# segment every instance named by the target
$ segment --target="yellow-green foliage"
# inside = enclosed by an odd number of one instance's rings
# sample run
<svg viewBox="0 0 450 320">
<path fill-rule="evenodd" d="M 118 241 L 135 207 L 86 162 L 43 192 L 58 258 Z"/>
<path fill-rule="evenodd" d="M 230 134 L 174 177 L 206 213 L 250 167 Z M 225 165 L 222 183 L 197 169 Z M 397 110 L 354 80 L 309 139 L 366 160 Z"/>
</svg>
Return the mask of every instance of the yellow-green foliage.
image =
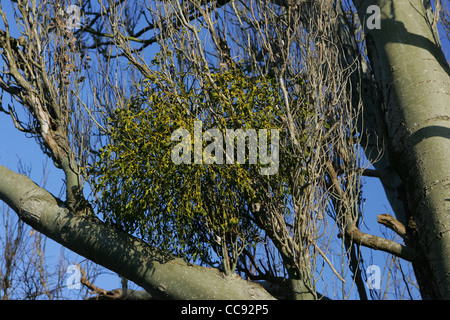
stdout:
<svg viewBox="0 0 450 320">
<path fill-rule="evenodd" d="M 259 185 L 277 177 L 264 177 L 259 174 L 260 165 L 240 164 L 185 164 L 175 165 L 171 158 L 171 150 L 178 142 L 170 140 L 173 130 L 183 127 L 193 135 L 193 122 L 199 120 L 203 122 L 203 131 L 215 127 L 225 134 L 225 129 L 253 128 L 257 130 L 277 128 L 276 122 L 280 103 L 280 95 L 273 81 L 265 78 L 251 79 L 235 66 L 229 71 L 212 74 L 212 78 L 205 77 L 191 83 L 188 90 L 185 82 L 174 83 L 165 78 L 162 73 L 155 72 L 153 78 L 144 80 L 140 93 L 130 101 L 127 109 L 117 109 L 111 122 L 112 129 L 111 142 L 101 150 L 101 156 L 95 168 L 94 190 L 99 199 L 97 206 L 106 219 L 121 226 L 130 232 L 135 232 L 150 243 L 186 258 L 205 257 L 216 234 L 231 245 L 237 241 L 253 242 L 257 240 L 256 228 L 249 216 L 249 203 L 259 201 Z"/>
</svg>

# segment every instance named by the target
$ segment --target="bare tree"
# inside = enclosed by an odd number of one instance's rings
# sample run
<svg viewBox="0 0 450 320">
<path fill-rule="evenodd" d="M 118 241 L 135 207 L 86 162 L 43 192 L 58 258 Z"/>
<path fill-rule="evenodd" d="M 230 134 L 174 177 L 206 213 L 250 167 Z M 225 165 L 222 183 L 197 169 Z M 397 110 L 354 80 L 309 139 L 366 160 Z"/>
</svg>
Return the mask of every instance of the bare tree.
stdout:
<svg viewBox="0 0 450 320">
<path fill-rule="evenodd" d="M 67 279 L 66 274 L 68 262 L 75 258 L 67 256 L 62 246 L 60 252 L 53 252 L 52 255 L 57 256 L 57 260 L 50 262 L 56 258 L 50 258 L 47 248 L 47 238 L 27 225 L 16 216 L 11 214 L 11 209 L 3 205 L 2 210 L 2 229 L 0 235 L 1 253 L 0 276 L 1 282 L 0 287 L 2 300 L 56 300 L 68 298 L 66 289 Z M 95 266 L 91 262 L 84 263 L 84 268 L 89 271 L 90 281 L 94 281 L 98 273 Z M 88 297 L 88 290 L 76 290 L 75 295 L 70 295 L 71 299 L 83 299 Z M 30 176 L 31 169 L 26 167 L 20 162 L 18 171 Z M 47 176 L 46 166 L 44 166 L 42 184 L 45 188 Z"/>
<path fill-rule="evenodd" d="M 137 91 L 140 80 L 151 79 L 156 87 L 174 88 L 184 74 L 201 89 L 205 80 L 214 84 L 214 75 L 238 64 L 249 79 L 270 78 L 275 82 L 282 100 L 275 108 L 283 115 L 276 120 L 286 135 L 279 148 L 286 154 L 286 181 L 267 180 L 266 184 L 255 178 L 261 198 L 259 203 L 249 203 L 249 213 L 266 240 L 263 245 L 251 250 L 242 248 L 233 256 L 236 270 L 247 280 L 260 279 L 270 292 L 275 286 L 283 296 L 295 299 L 322 299 L 316 288 L 316 278 L 326 267 L 343 286 L 349 280 L 355 284 L 361 299 L 368 298 L 362 272 L 361 246 L 383 251 L 412 262 L 423 298 L 449 298 L 448 257 L 448 191 L 445 187 L 448 179 L 448 158 L 443 150 L 448 150 L 448 101 L 445 97 L 449 84 L 449 68 L 440 46 L 436 25 L 430 4 L 421 0 L 412 0 L 402 4 L 380 3 L 382 31 L 367 27 L 369 1 L 208 1 L 192 0 L 137 3 L 132 1 L 80 1 L 78 5 L 84 15 L 83 25 L 77 30 L 67 29 L 66 3 L 58 1 L 19 1 L 14 5 L 19 36 L 13 38 L 5 11 L 0 7 L 5 28 L 0 34 L 4 71 L 0 86 L 16 102 L 6 110 L 18 129 L 35 137 L 43 150 L 65 174 L 66 198 L 58 199 L 22 176 L 0 166 L 0 196 L 25 222 L 69 248 L 139 284 L 154 297 L 189 298 L 274 298 L 265 289 L 228 271 L 225 278 L 212 269 L 191 265 L 101 221 L 95 214 L 83 190 L 85 180 L 99 148 L 109 143 L 114 109 L 127 107 L 125 101 Z M 365 233 L 362 224 L 363 210 L 361 178 L 365 174 L 381 180 L 396 217 L 380 216 L 379 222 L 392 229 L 403 238 L 404 243 Z M 150 65 L 152 44 L 157 45 L 161 58 L 157 71 Z M 17 116 L 16 103 L 25 107 L 29 117 L 27 122 Z M 85 76 L 90 82 L 93 95 L 86 98 L 82 84 Z M 211 104 L 196 112 L 214 115 L 218 110 Z M 281 199 L 283 183 L 288 186 L 291 196 Z M 329 256 L 342 256 L 340 270 Z M 91 70 L 89 60 L 97 57 L 96 70 Z M 336 236 L 340 246 L 330 248 Z M 417 100 L 427 106 L 417 108 Z M 254 258 L 262 253 L 266 260 Z M 342 298 L 349 294 L 343 289 Z"/>
</svg>

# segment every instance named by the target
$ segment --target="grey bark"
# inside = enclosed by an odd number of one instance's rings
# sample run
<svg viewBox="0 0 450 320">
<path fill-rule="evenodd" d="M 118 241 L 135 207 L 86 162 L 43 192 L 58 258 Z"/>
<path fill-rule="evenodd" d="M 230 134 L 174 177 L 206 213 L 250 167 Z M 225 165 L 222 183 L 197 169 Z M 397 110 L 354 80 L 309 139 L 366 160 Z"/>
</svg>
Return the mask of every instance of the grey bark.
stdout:
<svg viewBox="0 0 450 320">
<path fill-rule="evenodd" d="M 367 45 L 369 55 L 382 96 L 382 112 L 386 129 L 386 147 L 389 157 L 389 168 L 392 172 L 393 180 L 398 186 L 396 195 L 388 195 L 389 200 L 401 197 L 405 217 L 397 216 L 400 221 L 406 221 L 408 232 L 408 244 L 416 247 L 423 253 L 423 260 L 414 264 L 423 298 L 450 299 L 450 293 L 450 149 L 450 86 L 449 67 L 441 48 L 435 28 L 430 20 L 422 0 L 398 1 L 354 1 L 362 22 L 368 18 L 367 7 L 374 4 L 381 8 L 381 29 L 366 29 Z"/>
<path fill-rule="evenodd" d="M 100 221 L 94 217 L 75 215 L 67 209 L 61 201 L 26 177 L 0 165 L 0 199 L 6 202 L 18 215 L 25 222 L 35 229 L 64 246 L 85 257 L 119 274 L 141 286 L 154 298 L 175 299 L 259 299 L 274 299 L 270 294 L 257 284 L 246 281 L 236 275 L 227 277 L 214 268 L 206 268 L 189 264 L 180 259 L 151 247 L 142 241 Z"/>
</svg>

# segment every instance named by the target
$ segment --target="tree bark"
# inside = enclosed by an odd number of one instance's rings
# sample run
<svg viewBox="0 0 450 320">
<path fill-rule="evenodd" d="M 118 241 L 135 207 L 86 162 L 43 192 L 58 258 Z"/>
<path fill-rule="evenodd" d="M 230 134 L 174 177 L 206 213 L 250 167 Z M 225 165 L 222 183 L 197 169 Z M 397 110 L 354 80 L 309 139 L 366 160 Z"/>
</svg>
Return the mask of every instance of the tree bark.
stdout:
<svg viewBox="0 0 450 320">
<path fill-rule="evenodd" d="M 449 230 L 450 200 L 450 95 L 450 71 L 432 22 L 428 20 L 427 12 L 422 0 L 396 1 L 378 1 L 354 0 L 362 24 L 368 19 L 367 6 L 377 4 L 381 11 L 381 29 L 366 29 L 367 50 L 383 97 L 383 111 L 387 132 L 387 147 L 390 165 L 394 171 L 400 178 L 404 187 L 402 198 L 405 206 L 409 245 L 417 246 L 423 254 L 423 261 L 413 263 L 423 298 L 450 299 L 450 234 Z"/>
<path fill-rule="evenodd" d="M 64 203 L 23 175 L 14 172 L 5 167 L 0 165 L 0 199 L 6 202 L 18 215 L 25 222 L 38 231 L 75 252 L 119 274 L 141 286 L 154 298 L 187 300 L 192 299 L 215 299 L 219 300 L 234 299 L 274 299 L 270 294 L 257 284 L 244 280 L 236 275 L 226 277 L 216 269 L 197 266 L 187 263 L 180 259 L 151 247 L 144 242 L 124 232 L 106 224 L 94 217 L 73 214 L 65 207 Z"/>
</svg>

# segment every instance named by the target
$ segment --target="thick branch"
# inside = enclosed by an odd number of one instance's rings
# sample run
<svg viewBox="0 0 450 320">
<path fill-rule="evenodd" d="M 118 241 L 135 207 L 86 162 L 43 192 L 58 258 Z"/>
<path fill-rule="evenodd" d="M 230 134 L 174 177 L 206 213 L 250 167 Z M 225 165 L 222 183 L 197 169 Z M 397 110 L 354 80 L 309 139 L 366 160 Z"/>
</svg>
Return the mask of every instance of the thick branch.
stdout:
<svg viewBox="0 0 450 320">
<path fill-rule="evenodd" d="M 382 179 L 386 177 L 388 173 L 387 170 L 383 170 L 367 169 L 367 168 L 363 170 L 362 175 L 368 177 L 374 177 Z"/>
<path fill-rule="evenodd" d="M 261 286 L 244 280 L 236 275 L 226 277 L 216 269 L 201 267 L 189 264 L 171 255 L 165 253 L 122 231 L 107 225 L 96 219 L 83 216 L 75 215 L 65 208 L 61 201 L 23 175 L 14 172 L 0 165 L 0 200 L 4 201 L 18 214 L 21 219 L 40 232 L 73 251 L 119 274 L 141 286 L 155 298 L 184 299 L 274 299 Z"/>
<path fill-rule="evenodd" d="M 392 216 L 388 214 L 379 214 L 377 218 L 378 223 L 382 224 L 389 228 L 395 232 L 403 238 L 407 237 L 406 236 L 406 229 L 404 225 Z"/>
<path fill-rule="evenodd" d="M 96 286 L 90 282 L 85 271 L 81 267 L 77 262 L 76 264 L 80 271 L 82 275 L 80 282 L 89 289 L 90 289 L 92 294 L 97 294 L 88 300 L 151 300 L 152 296 L 146 291 L 140 290 L 125 289 L 120 289 L 108 290 L 102 289 Z"/>
<path fill-rule="evenodd" d="M 108 291 L 107 291 L 103 294 L 98 294 L 98 295 L 91 298 L 88 299 L 90 300 L 151 300 L 152 296 L 147 292 L 142 290 L 131 290 L 129 289 L 125 291 L 122 289 L 116 289 Z"/>
<path fill-rule="evenodd" d="M 403 224 L 413 219 L 418 229 L 416 242 L 418 249 L 424 253 L 424 264 L 414 266 L 415 270 L 419 267 L 424 272 L 415 272 L 423 296 L 435 299 L 450 299 L 450 260 L 449 203 L 450 191 L 448 184 L 450 177 L 449 165 L 450 151 L 450 124 L 448 115 L 450 84 L 450 69 L 439 41 L 434 22 L 429 19 L 430 8 L 424 6 L 424 0 L 394 1 L 385 1 L 353 0 L 361 22 L 369 19 L 368 7 L 375 4 L 379 5 L 382 28 L 365 28 L 366 43 L 371 43 L 367 50 L 384 104 L 382 110 L 385 121 L 388 143 L 386 144 L 392 169 L 397 172 L 403 186 L 398 192 L 404 204 L 406 216 L 404 220 L 397 217 Z"/>
<path fill-rule="evenodd" d="M 376 236 L 364 233 L 357 228 L 354 224 L 349 223 L 345 229 L 345 234 L 353 241 L 359 244 L 376 250 L 380 250 L 394 255 L 404 259 L 408 261 L 412 261 L 416 259 L 417 255 L 415 250 L 409 247 L 403 246 L 396 242 Z"/>
</svg>

